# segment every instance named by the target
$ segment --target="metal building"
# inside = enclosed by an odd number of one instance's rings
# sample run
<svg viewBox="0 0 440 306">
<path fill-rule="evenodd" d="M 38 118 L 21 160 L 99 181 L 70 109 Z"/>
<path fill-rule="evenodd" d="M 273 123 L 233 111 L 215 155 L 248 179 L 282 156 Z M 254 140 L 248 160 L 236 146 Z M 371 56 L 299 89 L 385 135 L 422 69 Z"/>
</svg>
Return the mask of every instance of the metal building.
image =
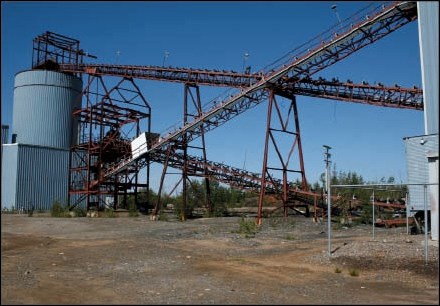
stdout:
<svg viewBox="0 0 440 306">
<path fill-rule="evenodd" d="M 438 149 L 438 134 L 433 134 L 429 135 L 424 135 L 404 138 L 406 154 L 408 177 L 408 182 L 412 184 L 425 184 L 429 183 L 429 170 L 428 157 L 432 156 Z M 424 210 L 424 193 L 423 186 L 408 185 L 410 199 L 409 200 L 409 208 L 413 211 Z M 426 200 L 427 204 L 427 209 L 431 211 L 430 200 L 428 197 Z"/>
<path fill-rule="evenodd" d="M 76 143 L 76 129 L 77 123 L 73 122 L 72 112 L 81 107 L 81 97 L 82 83 L 81 79 L 75 76 L 48 70 L 33 70 L 17 73 L 15 79 L 13 109 L 12 143 L 3 145 L 2 168 L 1 204 L 3 209 L 27 209 L 31 208 L 45 210 L 50 209 L 55 200 L 63 204 L 67 203 L 68 187 L 69 155 L 70 144 Z"/>
<path fill-rule="evenodd" d="M 67 199 L 68 181 L 69 150 L 15 143 L 17 144 L 7 144 L 3 146 L 3 160 L 5 161 L 2 166 L 2 194 L 1 196 L 2 208 L 7 208 L 8 210 L 19 209 L 27 210 L 32 208 L 36 210 L 50 210 L 54 202 L 66 203 Z"/>
<path fill-rule="evenodd" d="M 427 209 L 431 211 L 431 240 L 438 240 L 438 210 L 439 206 L 438 183 L 438 152 L 439 102 L 439 16 L 439 3 L 436 1 L 417 1 L 419 33 L 419 43 L 421 63 L 421 70 L 423 90 L 425 135 L 404 138 L 406 152 L 408 179 L 409 184 L 430 183 L 425 193 L 424 186 L 409 186 L 410 208 L 414 210 L 424 210 L 424 203 L 426 197 Z"/>
</svg>

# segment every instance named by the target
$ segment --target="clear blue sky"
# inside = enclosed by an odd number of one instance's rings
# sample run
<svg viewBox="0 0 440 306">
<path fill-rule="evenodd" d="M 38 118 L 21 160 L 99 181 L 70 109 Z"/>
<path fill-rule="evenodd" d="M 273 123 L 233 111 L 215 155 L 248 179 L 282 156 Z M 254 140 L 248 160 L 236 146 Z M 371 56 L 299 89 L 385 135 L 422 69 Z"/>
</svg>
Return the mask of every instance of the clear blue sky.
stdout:
<svg viewBox="0 0 440 306">
<path fill-rule="evenodd" d="M 184 2 L 153 1 L 149 2 L 24 2 L 2 1 L 2 46 L 1 77 L 2 124 L 12 125 L 12 106 L 14 74 L 31 68 L 33 38 L 48 30 L 80 40 L 82 49 L 99 57 L 93 62 L 144 65 L 162 65 L 165 51 L 171 52 L 164 65 L 242 71 L 244 53 L 250 53 L 247 64 L 252 66 L 252 71 L 258 70 L 337 23 L 337 17 L 330 7 L 336 3 L 340 18 L 344 19 L 372 2 L 319 1 L 287 2 L 266 1 Z M 309 182 L 316 182 L 325 169 L 322 145 L 332 146 L 332 159 L 338 171 L 355 171 L 369 181 L 377 181 L 382 177 L 394 176 L 399 183 L 407 178 L 403 137 L 424 135 L 423 112 L 410 110 L 388 108 L 298 96 L 297 98 L 306 173 Z M 356 83 L 366 82 L 380 82 L 386 85 L 400 84 L 405 87 L 421 86 L 421 77 L 417 20 L 314 76 L 337 77 L 341 80 L 351 79 Z M 208 159 L 225 163 L 256 172 L 261 172 L 266 122 L 267 103 L 263 103 L 206 135 Z M 152 130 L 159 132 L 181 119 L 183 110 L 183 84 L 138 80 L 138 84 L 151 105 L 153 113 Z M 203 104 L 225 90 L 202 87 L 201 92 Z M 153 173 L 156 177 L 161 167 L 154 166 Z M 157 186 L 157 178 L 153 178 L 152 187 Z"/>
</svg>

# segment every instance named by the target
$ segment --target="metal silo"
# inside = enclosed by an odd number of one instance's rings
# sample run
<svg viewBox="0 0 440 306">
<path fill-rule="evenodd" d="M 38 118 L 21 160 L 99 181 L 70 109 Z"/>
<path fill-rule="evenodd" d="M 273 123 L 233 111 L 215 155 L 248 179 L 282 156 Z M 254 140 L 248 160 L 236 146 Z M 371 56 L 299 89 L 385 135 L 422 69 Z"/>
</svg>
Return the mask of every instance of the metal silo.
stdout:
<svg viewBox="0 0 440 306">
<path fill-rule="evenodd" d="M 7 125 L 2 125 L 1 138 L 1 144 L 7 144 L 8 142 L 9 126 Z"/>
<path fill-rule="evenodd" d="M 37 145 L 49 147 L 69 149 L 71 144 L 75 139 L 74 125 L 72 113 L 75 107 L 79 108 L 81 104 L 80 95 L 82 88 L 82 81 L 77 77 L 70 75 L 53 71 L 41 70 L 32 70 L 18 73 L 15 77 L 13 111 L 13 127 L 12 134 L 16 134 L 15 142 L 23 144 Z"/>
</svg>

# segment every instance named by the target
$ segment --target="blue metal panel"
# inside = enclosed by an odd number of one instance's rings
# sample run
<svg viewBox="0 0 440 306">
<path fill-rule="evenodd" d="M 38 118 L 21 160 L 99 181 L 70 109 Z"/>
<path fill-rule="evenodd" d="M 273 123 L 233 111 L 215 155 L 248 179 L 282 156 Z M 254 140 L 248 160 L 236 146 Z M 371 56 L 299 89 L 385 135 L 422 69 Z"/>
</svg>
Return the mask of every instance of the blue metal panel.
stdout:
<svg viewBox="0 0 440 306">
<path fill-rule="evenodd" d="M 408 183 L 413 184 L 420 184 L 429 183 L 428 156 L 431 152 L 438 150 L 438 134 L 434 134 L 428 135 L 404 138 L 406 154 Z M 431 205 L 427 204 L 431 201 L 425 193 L 423 185 L 421 186 L 410 186 L 407 188 L 409 189 L 410 205 L 410 209 L 415 210 L 424 210 L 425 197 L 426 195 L 427 209 L 429 210 Z"/>
<path fill-rule="evenodd" d="M 36 70 L 18 73 L 15 78 L 14 94 L 13 125 L 13 133 L 17 134 L 17 143 L 28 144 L 60 148 L 69 148 L 72 140 L 72 128 L 73 120 L 72 114 L 74 107 L 80 105 L 80 95 L 82 87 L 82 81 L 76 77 L 53 71 Z"/>
<path fill-rule="evenodd" d="M 16 199 L 15 199 L 17 183 L 17 162 L 18 144 L 7 144 L 2 146 L 2 156 L 1 179 L 1 208 L 11 210 L 16 207 Z"/>
<path fill-rule="evenodd" d="M 1 144 L 5 144 L 9 143 L 8 140 L 9 130 L 9 126 L 7 125 L 2 125 L 1 136 Z"/>
<path fill-rule="evenodd" d="M 25 210 L 33 208 L 36 210 L 50 210 L 54 202 L 59 200 L 63 205 L 67 203 L 68 188 L 69 160 L 69 151 L 64 149 L 57 149 L 53 148 L 18 144 L 5 145 L 2 169 L 2 206 L 11 208 L 13 205 L 17 209 L 24 208 Z"/>
<path fill-rule="evenodd" d="M 69 150 L 23 145 L 19 144 L 17 175 L 17 204 L 22 205 L 26 208 L 34 207 L 34 209 L 50 210 L 54 201 L 58 201 L 63 204 L 67 204 L 69 165 Z"/>
<path fill-rule="evenodd" d="M 421 61 L 424 102 L 425 126 L 425 134 L 439 134 L 439 57 L 439 3 L 436 1 L 418 1 L 419 42 L 420 46 Z"/>
</svg>

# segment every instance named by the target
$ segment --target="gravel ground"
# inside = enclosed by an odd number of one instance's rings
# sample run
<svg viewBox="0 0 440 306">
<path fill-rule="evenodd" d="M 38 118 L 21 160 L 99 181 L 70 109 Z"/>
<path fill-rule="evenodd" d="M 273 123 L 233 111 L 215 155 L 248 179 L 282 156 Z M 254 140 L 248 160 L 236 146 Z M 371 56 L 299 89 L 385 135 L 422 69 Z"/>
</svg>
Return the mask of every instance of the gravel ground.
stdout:
<svg viewBox="0 0 440 306">
<path fill-rule="evenodd" d="M 60 218 L 2 215 L 2 247 L 1 304 L 273 304 L 416 304 L 439 305 L 438 242 L 429 241 L 427 264 L 425 260 L 424 235 L 406 235 L 406 228 L 375 228 L 374 240 L 371 226 L 362 225 L 349 228 L 333 229 L 332 234 L 332 255 L 328 256 L 327 223 L 319 224 L 301 216 L 264 219 L 261 228 L 254 235 L 241 231 L 239 217 L 194 219 L 185 222 L 171 221 L 150 221 L 147 216 L 132 218 Z M 359 276 L 349 275 L 357 271 Z"/>
</svg>

